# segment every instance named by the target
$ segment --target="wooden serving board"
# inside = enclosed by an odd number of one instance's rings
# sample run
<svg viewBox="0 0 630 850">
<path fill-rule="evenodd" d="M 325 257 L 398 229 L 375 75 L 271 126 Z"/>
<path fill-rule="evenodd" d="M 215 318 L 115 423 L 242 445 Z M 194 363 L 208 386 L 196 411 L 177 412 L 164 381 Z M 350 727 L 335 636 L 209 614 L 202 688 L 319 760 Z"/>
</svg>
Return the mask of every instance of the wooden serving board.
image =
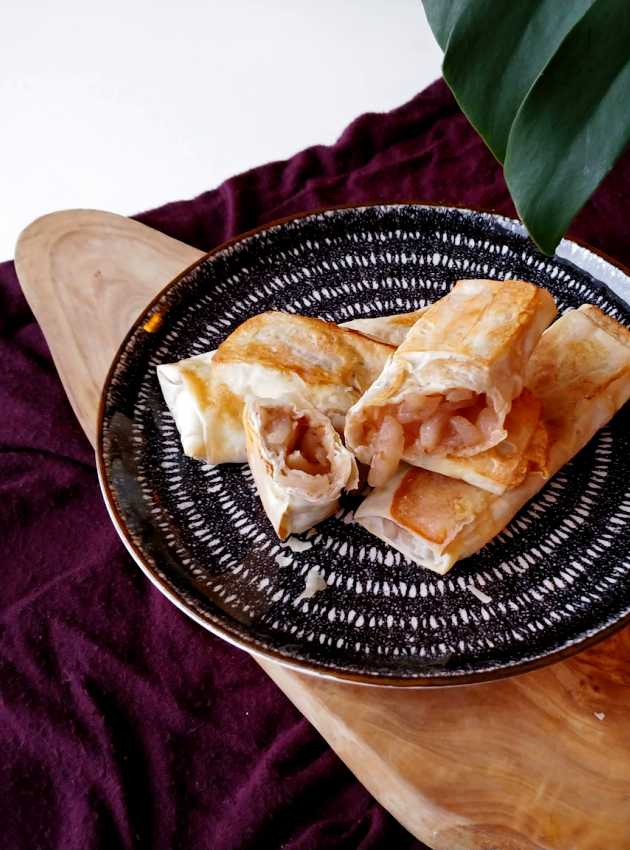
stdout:
<svg viewBox="0 0 630 850">
<path fill-rule="evenodd" d="M 266 672 L 315 726 L 371 793 L 419 839 L 436 850 L 521 850 L 622 850 L 630 847 L 630 628 L 569 660 L 520 677 L 480 685 L 438 689 L 402 690 L 341 684 L 295 672 L 269 661 L 259 661 Z M 199 251 L 124 217 L 98 211 L 68 211 L 51 214 L 34 222 L 21 234 L 16 251 L 16 266 L 24 292 L 44 332 L 63 383 L 82 427 L 94 443 L 99 395 L 109 364 L 122 338 L 141 310 L 169 280 L 203 256 Z"/>
</svg>

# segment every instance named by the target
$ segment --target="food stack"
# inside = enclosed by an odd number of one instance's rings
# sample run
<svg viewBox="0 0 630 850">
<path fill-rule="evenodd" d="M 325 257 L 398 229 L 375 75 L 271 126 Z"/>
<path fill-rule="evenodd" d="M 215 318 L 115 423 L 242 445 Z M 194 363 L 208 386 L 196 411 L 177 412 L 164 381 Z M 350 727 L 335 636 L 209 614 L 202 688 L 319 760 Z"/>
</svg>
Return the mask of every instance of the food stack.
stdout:
<svg viewBox="0 0 630 850">
<path fill-rule="evenodd" d="M 160 384 L 188 456 L 213 464 L 248 462 L 266 513 L 280 539 L 303 532 L 336 512 L 342 491 L 359 491 L 366 496 L 355 512 L 355 521 L 417 564 L 443 575 L 459 560 L 481 549 L 510 522 L 519 509 L 604 426 L 630 397 L 630 332 L 590 303 L 557 317 L 555 301 L 547 290 L 525 281 L 459 280 L 447 295 L 428 307 L 402 315 L 357 320 L 339 326 L 318 319 L 271 311 L 244 321 L 215 351 L 157 367 Z"/>
</svg>

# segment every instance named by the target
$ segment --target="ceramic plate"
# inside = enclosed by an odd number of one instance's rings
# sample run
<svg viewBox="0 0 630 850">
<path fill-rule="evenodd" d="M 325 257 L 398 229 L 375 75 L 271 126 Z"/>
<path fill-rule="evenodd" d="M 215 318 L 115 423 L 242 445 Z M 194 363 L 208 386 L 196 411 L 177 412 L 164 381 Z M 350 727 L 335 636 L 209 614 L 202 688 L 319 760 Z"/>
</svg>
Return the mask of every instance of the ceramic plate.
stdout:
<svg viewBox="0 0 630 850">
<path fill-rule="evenodd" d="M 101 406 L 99 468 L 104 493 L 117 528 L 139 565 L 168 597 L 199 623 L 240 647 L 313 673 L 377 684 L 439 685 L 493 679 L 556 660 L 608 633 L 629 619 L 630 411 L 626 409 L 544 488 L 487 547 L 442 577 L 418 567 L 352 522 L 358 500 L 348 496 L 337 516 L 281 546 L 260 506 L 247 465 L 210 467 L 183 455 L 175 426 L 161 396 L 155 366 L 216 348 L 245 318 L 276 308 L 337 322 L 413 310 L 444 295 L 457 278 L 526 278 L 550 289 L 561 311 L 590 301 L 625 324 L 630 324 L 630 279 L 621 270 L 584 247 L 564 241 L 553 260 L 538 254 L 515 221 L 486 213 L 420 205 L 391 205 L 330 210 L 278 223 L 223 246 L 171 283 L 146 310 L 122 344 L 106 383 Z M 311 597 L 304 594 L 307 576 L 316 571 L 326 585 Z"/>
</svg>

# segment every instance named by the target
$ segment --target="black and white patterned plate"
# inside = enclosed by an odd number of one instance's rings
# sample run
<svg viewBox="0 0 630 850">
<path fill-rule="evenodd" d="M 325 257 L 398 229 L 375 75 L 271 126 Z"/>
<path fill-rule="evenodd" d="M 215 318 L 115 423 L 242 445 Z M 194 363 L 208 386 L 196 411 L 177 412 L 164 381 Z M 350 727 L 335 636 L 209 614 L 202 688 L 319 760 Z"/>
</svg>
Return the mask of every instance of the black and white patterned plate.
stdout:
<svg viewBox="0 0 630 850">
<path fill-rule="evenodd" d="M 217 347 L 245 318 L 272 308 L 338 321 L 412 310 L 445 294 L 455 279 L 467 277 L 522 278 L 548 287 L 561 310 L 590 301 L 626 325 L 630 322 L 630 278 L 614 265 L 575 243 L 564 241 L 553 260 L 538 254 L 515 221 L 486 213 L 420 205 L 391 205 L 328 210 L 273 225 L 219 248 L 167 287 L 132 328 L 115 359 L 102 396 L 98 470 L 113 520 L 136 561 L 165 594 L 195 620 L 238 646 L 313 673 L 375 684 L 434 685 L 486 680 L 522 671 L 563 657 L 608 633 L 630 618 L 630 555 L 628 551 L 630 507 L 630 411 L 625 409 L 519 513 L 509 526 L 483 550 L 441 577 L 414 565 L 351 521 L 358 500 L 348 497 L 338 515 L 286 545 L 279 544 L 257 498 L 248 468 L 237 464 L 212 468 L 183 456 L 177 432 L 160 392 L 154 367 Z M 312 595 L 304 592 L 308 575 L 320 589 Z"/>
</svg>

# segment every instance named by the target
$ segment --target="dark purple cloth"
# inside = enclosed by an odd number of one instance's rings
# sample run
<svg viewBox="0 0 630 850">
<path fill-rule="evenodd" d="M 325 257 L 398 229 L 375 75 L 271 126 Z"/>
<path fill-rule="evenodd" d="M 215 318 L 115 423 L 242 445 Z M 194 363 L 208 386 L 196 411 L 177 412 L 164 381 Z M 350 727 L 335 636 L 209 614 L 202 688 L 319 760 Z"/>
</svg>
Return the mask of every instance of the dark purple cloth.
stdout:
<svg viewBox="0 0 630 850">
<path fill-rule="evenodd" d="M 93 454 L 69 406 L 40 331 L 22 295 L 11 262 L 0 265 L 0 534 L 2 558 L 0 777 L 0 847 L 4 850 L 114 850 L 131 847 L 158 850 L 219 850 L 395 847 L 399 850 L 422 847 L 377 804 L 252 659 L 193 624 L 153 588 L 127 556 L 110 523 L 98 490 Z M 190 201 L 177 202 L 138 216 L 142 222 L 206 250 L 241 231 L 289 214 L 339 203 L 406 200 L 450 202 L 512 211 L 499 166 L 464 119 L 444 84 L 439 82 L 389 114 L 367 114 L 354 121 L 333 147 L 313 147 L 288 160 L 253 169 Z M 573 231 L 622 261 L 630 263 L 626 218 L 630 196 L 630 156 L 626 155 L 578 219 Z"/>
</svg>

